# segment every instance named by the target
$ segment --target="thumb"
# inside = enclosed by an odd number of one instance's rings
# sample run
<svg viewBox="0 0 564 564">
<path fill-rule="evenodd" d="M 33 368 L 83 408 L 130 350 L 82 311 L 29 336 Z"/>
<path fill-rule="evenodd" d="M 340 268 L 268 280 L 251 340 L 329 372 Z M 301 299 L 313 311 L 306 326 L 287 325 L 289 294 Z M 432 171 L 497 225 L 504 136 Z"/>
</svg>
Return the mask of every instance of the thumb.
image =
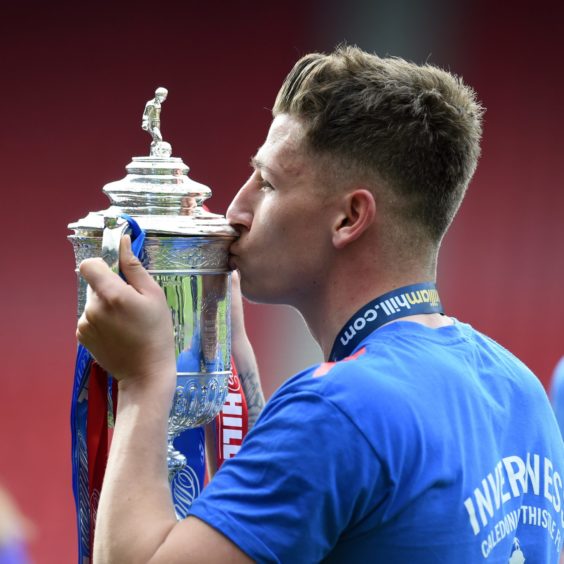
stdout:
<svg viewBox="0 0 564 564">
<path fill-rule="evenodd" d="M 131 249 L 131 239 L 129 235 L 124 235 L 120 240 L 119 260 L 120 270 L 128 283 L 141 293 L 153 287 L 154 281 L 138 259 L 133 253 Z"/>
</svg>

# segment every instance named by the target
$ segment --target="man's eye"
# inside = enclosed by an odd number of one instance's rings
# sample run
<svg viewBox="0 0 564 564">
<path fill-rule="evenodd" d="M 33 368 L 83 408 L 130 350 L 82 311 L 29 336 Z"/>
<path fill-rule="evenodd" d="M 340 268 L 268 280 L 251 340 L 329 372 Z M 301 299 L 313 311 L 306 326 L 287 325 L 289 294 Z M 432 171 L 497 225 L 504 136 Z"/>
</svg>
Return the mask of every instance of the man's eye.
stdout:
<svg viewBox="0 0 564 564">
<path fill-rule="evenodd" d="M 273 186 L 268 182 L 264 180 L 261 180 L 260 183 L 260 190 L 266 191 L 273 190 Z"/>
</svg>

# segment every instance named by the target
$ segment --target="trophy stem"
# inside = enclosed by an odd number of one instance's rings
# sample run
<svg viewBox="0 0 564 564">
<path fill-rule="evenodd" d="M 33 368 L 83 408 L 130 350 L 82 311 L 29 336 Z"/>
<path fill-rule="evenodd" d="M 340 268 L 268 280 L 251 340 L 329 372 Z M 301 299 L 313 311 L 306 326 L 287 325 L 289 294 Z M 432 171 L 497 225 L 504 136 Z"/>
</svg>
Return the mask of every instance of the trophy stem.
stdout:
<svg viewBox="0 0 564 564">
<path fill-rule="evenodd" d="M 169 437 L 167 451 L 167 460 L 168 474 L 169 482 L 172 483 L 173 479 L 177 473 L 186 467 L 187 462 L 186 457 L 173 446 L 174 435 L 169 434 Z"/>
</svg>

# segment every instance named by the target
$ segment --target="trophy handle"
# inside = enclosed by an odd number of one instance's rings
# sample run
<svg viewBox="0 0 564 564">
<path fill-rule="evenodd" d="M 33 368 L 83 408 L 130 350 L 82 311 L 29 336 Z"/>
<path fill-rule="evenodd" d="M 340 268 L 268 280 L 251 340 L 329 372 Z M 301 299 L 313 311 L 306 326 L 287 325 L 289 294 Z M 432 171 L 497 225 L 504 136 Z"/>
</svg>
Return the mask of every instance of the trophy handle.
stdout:
<svg viewBox="0 0 564 564">
<path fill-rule="evenodd" d="M 118 215 L 104 215 L 104 228 L 103 232 L 101 257 L 108 265 L 113 272 L 119 273 L 119 251 L 121 238 L 126 234 L 130 233 L 131 229 L 127 220 Z"/>
</svg>

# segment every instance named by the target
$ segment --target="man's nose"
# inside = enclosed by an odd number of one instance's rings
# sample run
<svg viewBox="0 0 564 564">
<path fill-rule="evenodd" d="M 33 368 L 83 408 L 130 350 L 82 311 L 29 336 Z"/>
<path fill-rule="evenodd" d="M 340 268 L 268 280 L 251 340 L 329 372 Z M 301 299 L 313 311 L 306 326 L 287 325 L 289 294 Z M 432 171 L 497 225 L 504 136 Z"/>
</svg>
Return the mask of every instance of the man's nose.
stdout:
<svg viewBox="0 0 564 564">
<path fill-rule="evenodd" d="M 249 200 L 249 192 L 248 188 L 249 182 L 247 182 L 238 192 L 229 206 L 226 213 L 226 218 L 230 224 L 236 228 L 238 227 L 242 227 L 248 230 L 251 226 L 253 217 L 251 204 Z"/>
</svg>

